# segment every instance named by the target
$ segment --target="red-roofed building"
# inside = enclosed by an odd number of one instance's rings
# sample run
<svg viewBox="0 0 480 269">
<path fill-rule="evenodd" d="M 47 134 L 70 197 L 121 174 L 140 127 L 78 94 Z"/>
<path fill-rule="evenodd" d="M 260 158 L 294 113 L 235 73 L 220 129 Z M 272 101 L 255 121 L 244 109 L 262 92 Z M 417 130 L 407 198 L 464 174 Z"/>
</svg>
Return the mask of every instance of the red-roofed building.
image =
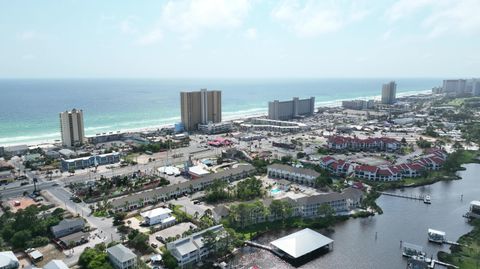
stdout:
<svg viewBox="0 0 480 269">
<path fill-rule="evenodd" d="M 354 168 L 355 177 L 360 178 L 371 180 L 375 180 L 377 176 L 377 171 L 378 173 L 379 168 L 375 166 L 365 165 L 359 165 Z"/>
</svg>

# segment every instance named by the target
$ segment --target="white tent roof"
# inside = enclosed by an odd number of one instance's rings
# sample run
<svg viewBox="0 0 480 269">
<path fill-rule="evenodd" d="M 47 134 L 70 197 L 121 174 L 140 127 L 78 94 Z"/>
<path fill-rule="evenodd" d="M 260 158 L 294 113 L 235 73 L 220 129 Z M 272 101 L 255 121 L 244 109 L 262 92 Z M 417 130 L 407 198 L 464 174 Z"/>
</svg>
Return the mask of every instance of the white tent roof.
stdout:
<svg viewBox="0 0 480 269">
<path fill-rule="evenodd" d="M 292 257 L 297 258 L 330 244 L 335 241 L 313 230 L 307 228 L 276 240 L 271 242 L 272 245 L 286 253 Z"/>
</svg>

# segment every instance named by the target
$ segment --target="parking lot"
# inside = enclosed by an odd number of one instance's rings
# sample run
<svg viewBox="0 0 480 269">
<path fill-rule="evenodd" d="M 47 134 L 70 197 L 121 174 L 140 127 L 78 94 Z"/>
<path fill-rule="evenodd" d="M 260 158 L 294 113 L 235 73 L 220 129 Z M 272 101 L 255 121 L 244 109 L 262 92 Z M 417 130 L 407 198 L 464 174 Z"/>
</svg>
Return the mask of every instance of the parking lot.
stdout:
<svg viewBox="0 0 480 269">
<path fill-rule="evenodd" d="M 200 216 L 204 214 L 204 212 L 208 209 L 213 209 L 213 206 L 208 206 L 202 203 L 196 204 L 194 204 L 192 200 L 190 198 L 186 197 L 181 197 L 176 200 L 172 200 L 171 203 L 175 205 L 179 205 L 183 206 L 182 210 L 188 214 L 193 216 L 197 211 Z"/>
<path fill-rule="evenodd" d="M 180 223 L 173 226 L 157 232 L 149 236 L 149 244 L 155 243 L 156 244 L 160 247 L 164 245 L 164 244 L 155 238 L 160 237 L 164 239 L 171 237 L 175 237 L 179 234 L 181 236 L 184 232 L 189 230 L 190 229 L 194 229 L 197 227 L 192 223 L 188 222 L 186 223 Z"/>
</svg>

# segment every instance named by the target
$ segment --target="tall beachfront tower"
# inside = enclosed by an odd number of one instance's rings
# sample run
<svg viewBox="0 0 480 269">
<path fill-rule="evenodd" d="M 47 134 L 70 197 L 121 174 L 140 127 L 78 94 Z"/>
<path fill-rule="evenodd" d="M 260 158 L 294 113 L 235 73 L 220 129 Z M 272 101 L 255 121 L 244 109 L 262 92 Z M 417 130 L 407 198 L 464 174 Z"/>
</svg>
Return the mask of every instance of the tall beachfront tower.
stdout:
<svg viewBox="0 0 480 269">
<path fill-rule="evenodd" d="M 222 118 L 221 91 L 215 90 L 211 91 L 207 91 L 207 89 L 201 89 L 200 91 L 182 92 L 180 93 L 181 103 L 181 120 L 184 125 L 186 131 L 194 131 L 198 129 L 198 124 L 217 123 L 221 122 Z"/>
<path fill-rule="evenodd" d="M 381 100 L 382 104 L 391 104 L 395 103 L 396 99 L 396 85 L 395 81 L 392 81 L 386 84 L 383 84 L 382 91 L 382 96 Z"/>
<path fill-rule="evenodd" d="M 62 141 L 62 145 L 66 147 L 72 147 L 82 145 L 84 142 L 85 137 L 84 128 L 83 111 L 81 110 L 74 109 L 70 111 L 61 112 L 59 115 L 60 119 L 60 125 Z"/>
</svg>

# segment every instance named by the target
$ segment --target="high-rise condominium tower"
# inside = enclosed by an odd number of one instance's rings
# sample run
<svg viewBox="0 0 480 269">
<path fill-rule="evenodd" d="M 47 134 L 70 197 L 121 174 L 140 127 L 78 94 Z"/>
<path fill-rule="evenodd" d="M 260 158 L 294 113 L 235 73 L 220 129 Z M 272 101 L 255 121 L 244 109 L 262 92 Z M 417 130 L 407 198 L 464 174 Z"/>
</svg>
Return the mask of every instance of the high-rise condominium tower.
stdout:
<svg viewBox="0 0 480 269">
<path fill-rule="evenodd" d="M 78 146 L 83 144 L 85 137 L 84 131 L 83 110 L 72 109 L 74 110 L 62 112 L 59 114 L 60 118 L 60 125 L 62 141 L 63 146 L 70 147 Z"/>
<path fill-rule="evenodd" d="M 206 124 L 210 122 L 215 123 L 221 122 L 222 118 L 221 99 L 221 91 L 213 90 L 215 91 L 207 91 L 207 89 L 201 89 L 200 91 L 182 92 L 180 93 L 181 101 L 181 119 L 186 131 L 194 131 L 198 129 L 198 124 Z"/>
</svg>

